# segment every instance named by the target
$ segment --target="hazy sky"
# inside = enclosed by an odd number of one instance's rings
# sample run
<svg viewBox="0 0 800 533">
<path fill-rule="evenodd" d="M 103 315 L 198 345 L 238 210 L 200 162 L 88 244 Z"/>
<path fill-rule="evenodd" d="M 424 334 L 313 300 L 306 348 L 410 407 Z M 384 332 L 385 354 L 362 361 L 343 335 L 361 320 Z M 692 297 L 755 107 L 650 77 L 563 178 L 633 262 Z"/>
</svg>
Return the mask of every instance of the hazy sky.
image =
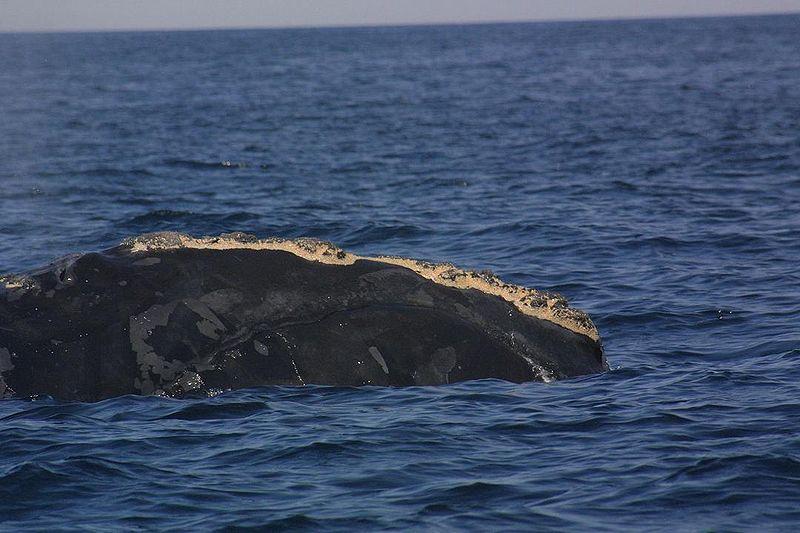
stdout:
<svg viewBox="0 0 800 533">
<path fill-rule="evenodd" d="M 795 12 L 800 11 L 800 0 L 476 0 L 0 0 L 0 31 L 114 29 L 133 29 L 314 26 L 496 21 L 637 17 Z"/>
</svg>

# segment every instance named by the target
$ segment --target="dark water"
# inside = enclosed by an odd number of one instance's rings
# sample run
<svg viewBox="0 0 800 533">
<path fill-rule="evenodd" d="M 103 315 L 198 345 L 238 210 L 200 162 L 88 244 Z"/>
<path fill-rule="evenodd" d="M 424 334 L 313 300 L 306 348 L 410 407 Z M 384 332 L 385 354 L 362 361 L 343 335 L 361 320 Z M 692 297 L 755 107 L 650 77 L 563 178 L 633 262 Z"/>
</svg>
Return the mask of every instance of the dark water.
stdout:
<svg viewBox="0 0 800 533">
<path fill-rule="evenodd" d="M 266 236 L 318 236 L 360 253 L 394 253 L 491 269 L 509 281 L 561 292 L 596 318 L 613 370 L 603 375 L 550 384 L 479 381 L 437 388 L 384 389 L 262 388 L 196 400 L 125 397 L 88 405 L 45 399 L 0 402 L 0 530 L 37 527 L 213 529 L 225 526 L 330 529 L 744 529 L 793 530 L 800 517 L 800 16 L 755 18 L 361 29 L 0 36 L 0 271 L 21 271 L 69 252 L 109 247 L 130 234 L 170 229 L 205 235 L 236 229 Z"/>
</svg>

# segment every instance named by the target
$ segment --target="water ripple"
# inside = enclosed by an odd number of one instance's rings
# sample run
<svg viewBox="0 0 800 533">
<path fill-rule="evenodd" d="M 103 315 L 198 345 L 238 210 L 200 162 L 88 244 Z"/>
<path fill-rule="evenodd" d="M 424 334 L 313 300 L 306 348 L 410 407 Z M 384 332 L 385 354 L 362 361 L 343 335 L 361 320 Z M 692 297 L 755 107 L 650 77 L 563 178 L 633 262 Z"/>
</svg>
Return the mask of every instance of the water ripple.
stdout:
<svg viewBox="0 0 800 533">
<path fill-rule="evenodd" d="M 200 235 L 240 230 L 256 234 L 329 239 L 358 253 L 400 254 L 491 270 L 509 281 L 557 291 L 591 314 L 601 332 L 611 372 L 548 384 L 511 384 L 488 379 L 437 388 L 266 387 L 182 400 L 126 396 L 86 405 L 42 397 L 0 402 L 0 530 L 258 529 L 373 530 L 793 530 L 800 521 L 800 440 L 797 433 L 800 342 L 800 151 L 796 136 L 800 95 L 798 16 L 775 17 L 312 30 L 0 35 L 0 142 L 0 272 L 26 270 L 72 252 L 101 249 L 135 233 L 172 229 Z"/>
</svg>

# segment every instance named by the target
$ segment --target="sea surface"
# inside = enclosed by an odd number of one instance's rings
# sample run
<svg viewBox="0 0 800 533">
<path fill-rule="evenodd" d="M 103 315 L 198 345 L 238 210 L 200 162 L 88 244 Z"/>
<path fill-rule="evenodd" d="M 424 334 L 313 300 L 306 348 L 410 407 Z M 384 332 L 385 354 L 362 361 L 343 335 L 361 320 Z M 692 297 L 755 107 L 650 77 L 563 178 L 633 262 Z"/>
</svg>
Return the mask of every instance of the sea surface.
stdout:
<svg viewBox="0 0 800 533">
<path fill-rule="evenodd" d="M 230 31 L 0 35 L 0 271 L 21 272 L 68 253 L 103 249 L 142 231 L 177 230 L 199 235 L 241 230 L 261 236 L 314 236 L 362 254 L 399 254 L 491 270 L 508 281 L 562 293 L 595 318 L 612 370 L 602 375 L 545 384 L 484 380 L 439 387 L 392 388 L 262 387 L 198 399 L 123 397 L 86 405 L 45 397 L 0 402 L 0 530 L 229 529 L 397 530 L 792 531 L 800 525 L 800 16 L 768 17 L 448 26 Z"/>
</svg>

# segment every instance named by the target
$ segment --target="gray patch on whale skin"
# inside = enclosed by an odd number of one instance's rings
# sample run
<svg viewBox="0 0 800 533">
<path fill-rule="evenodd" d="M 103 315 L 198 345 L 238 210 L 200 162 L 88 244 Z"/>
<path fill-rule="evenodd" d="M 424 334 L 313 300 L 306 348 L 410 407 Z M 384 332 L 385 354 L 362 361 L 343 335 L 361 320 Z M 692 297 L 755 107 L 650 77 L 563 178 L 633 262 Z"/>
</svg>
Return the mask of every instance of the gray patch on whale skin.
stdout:
<svg viewBox="0 0 800 533">
<path fill-rule="evenodd" d="M 213 369 L 215 352 L 198 349 L 189 332 L 181 327 L 187 317 L 200 317 L 193 323 L 201 335 L 212 341 L 219 341 L 228 330 L 216 314 L 199 299 L 188 298 L 184 300 L 175 300 L 165 304 L 155 304 L 139 315 L 131 316 L 129 320 L 129 334 L 131 347 L 136 356 L 136 361 L 140 374 L 135 378 L 134 385 L 143 394 L 155 394 L 160 390 L 167 395 L 179 385 L 183 391 L 188 390 L 177 381 L 180 376 L 191 371 L 200 372 Z M 151 339 L 157 327 L 169 327 L 168 337 L 177 333 L 183 338 L 189 353 L 193 353 L 197 356 L 190 360 L 168 358 L 158 352 L 158 348 Z M 240 330 L 227 338 L 224 343 L 234 343 L 248 332 Z M 169 323 L 174 315 L 175 323 Z M 189 310 L 192 314 L 186 315 L 185 310 Z"/>
<path fill-rule="evenodd" d="M 433 308 L 435 304 L 434 298 L 428 293 L 423 289 L 421 288 L 408 295 L 408 302 L 413 305 L 416 305 L 422 307 L 426 307 Z"/>
<path fill-rule="evenodd" d="M 14 369 L 14 365 L 11 361 L 11 354 L 6 348 L 0 347 L 0 399 L 1 399 L 7 396 L 9 397 L 14 395 L 14 391 L 7 384 L 3 376 L 4 372 Z"/>
<path fill-rule="evenodd" d="M 254 348 L 257 352 L 265 356 L 269 356 L 269 350 L 267 346 L 258 340 L 254 340 L 253 342 Z"/>
<path fill-rule="evenodd" d="M 183 304 L 204 319 L 196 322 L 197 329 L 204 335 L 214 340 L 220 339 L 220 333 L 225 332 L 226 328 L 213 311 L 206 306 L 201 300 L 188 299 L 183 302 Z"/>
<path fill-rule="evenodd" d="M 184 369 L 184 363 L 170 363 L 155 353 L 153 347 L 148 344 L 147 340 L 152 334 L 155 327 L 167 325 L 170 315 L 178 304 L 177 300 L 164 305 L 154 305 L 141 314 L 129 318 L 129 336 L 132 350 L 136 353 L 137 364 L 139 369 L 138 375 L 134 382 L 134 387 L 146 395 L 153 394 L 156 389 L 150 374 L 160 375 L 164 379 L 172 379 L 177 372 Z"/>
<path fill-rule="evenodd" d="M 234 289 L 229 289 L 219 289 L 208 293 L 200 297 L 199 300 L 215 313 L 223 314 L 229 312 L 244 301 L 244 296 L 238 291 Z"/>
<path fill-rule="evenodd" d="M 431 356 L 430 361 L 415 372 L 413 376 L 414 380 L 417 385 L 433 385 L 449 383 L 449 374 L 455 366 L 457 361 L 456 352 L 452 345 L 448 347 L 436 350 Z"/>
<path fill-rule="evenodd" d="M 145 266 L 143 267 L 152 266 L 161 263 L 161 259 L 156 257 L 149 257 L 134 262 L 133 265 L 136 266 Z"/>
<path fill-rule="evenodd" d="M 382 369 L 385 374 L 389 374 L 388 366 L 387 366 L 386 362 L 381 353 L 376 346 L 370 346 L 368 351 L 375 361 L 380 365 Z"/>
<path fill-rule="evenodd" d="M 11 354 L 8 349 L 0 346 L 0 374 L 6 371 L 11 370 L 15 367 L 11 361 Z"/>
</svg>

